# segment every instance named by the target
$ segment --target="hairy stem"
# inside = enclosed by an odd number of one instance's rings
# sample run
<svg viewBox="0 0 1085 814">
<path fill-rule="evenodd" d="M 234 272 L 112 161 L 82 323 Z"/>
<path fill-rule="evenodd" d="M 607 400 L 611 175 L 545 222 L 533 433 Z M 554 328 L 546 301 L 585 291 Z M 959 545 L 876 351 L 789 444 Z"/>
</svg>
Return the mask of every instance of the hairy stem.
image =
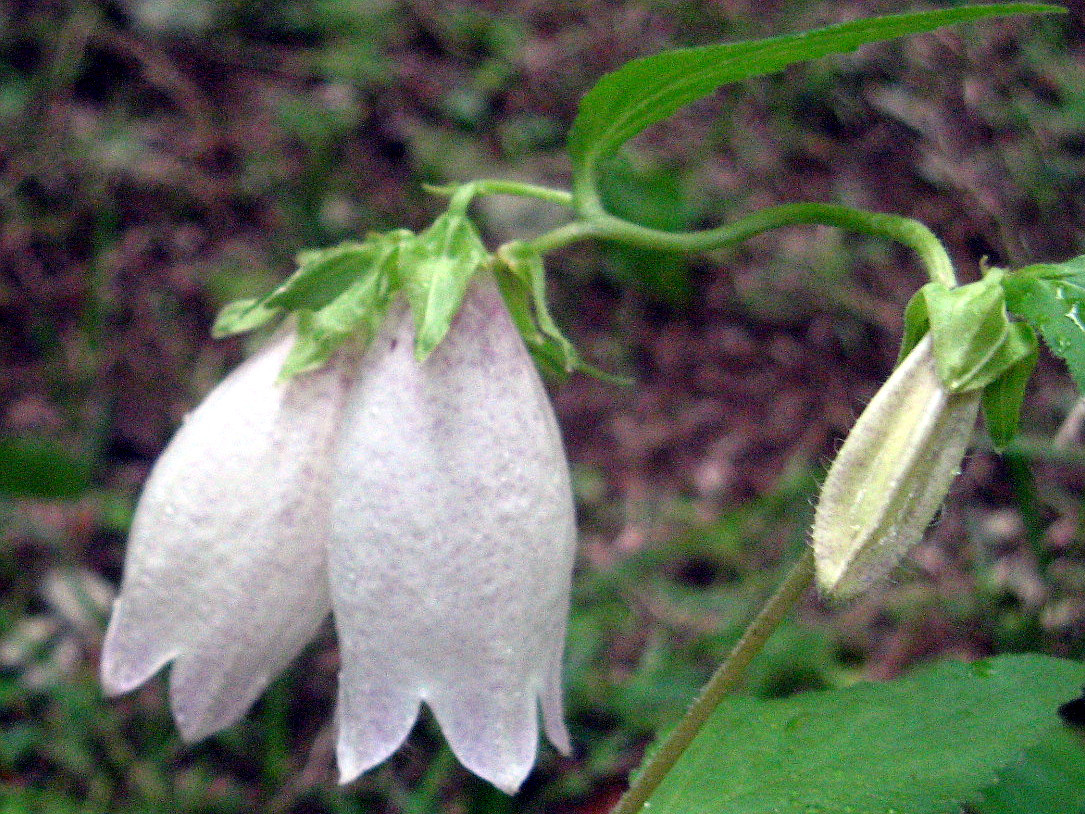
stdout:
<svg viewBox="0 0 1085 814">
<path fill-rule="evenodd" d="M 693 740 L 722 699 L 738 685 L 746 668 L 813 581 L 814 573 L 813 549 L 808 548 L 775 592 L 766 602 L 726 659 L 715 672 L 679 723 L 666 737 L 641 770 L 638 776 L 613 810 L 611 814 L 633 814 L 640 811 L 646 802 Z"/>
</svg>

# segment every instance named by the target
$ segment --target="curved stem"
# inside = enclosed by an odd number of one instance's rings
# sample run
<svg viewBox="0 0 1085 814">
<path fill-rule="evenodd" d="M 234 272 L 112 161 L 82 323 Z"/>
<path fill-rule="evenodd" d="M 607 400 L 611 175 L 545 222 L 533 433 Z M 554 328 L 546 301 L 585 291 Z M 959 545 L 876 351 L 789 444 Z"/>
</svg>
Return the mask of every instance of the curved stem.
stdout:
<svg viewBox="0 0 1085 814">
<path fill-rule="evenodd" d="M 739 641 L 702 690 L 685 715 L 654 752 L 611 814 L 634 814 L 640 810 L 698 733 L 723 698 L 738 685 L 747 666 L 811 584 L 814 576 L 814 551 L 808 547 L 804 554 L 746 629 Z"/>
<path fill-rule="evenodd" d="M 732 223 L 703 231 L 676 233 L 647 228 L 603 213 L 558 228 L 529 242 L 540 254 L 586 238 L 609 239 L 653 249 L 686 252 L 706 251 L 737 243 L 774 228 L 791 225 L 814 224 L 829 225 L 856 232 L 891 239 L 908 247 L 918 254 L 931 280 L 953 288 L 956 284 L 952 262 L 942 244 L 928 228 L 918 221 L 896 215 L 869 212 L 835 204 L 796 203 L 781 205 L 760 210 Z"/>
<path fill-rule="evenodd" d="M 583 240 L 608 237 L 601 231 L 598 221 L 576 220 L 558 227 L 531 240 L 523 241 L 524 245 L 541 256 L 549 252 Z"/>
</svg>

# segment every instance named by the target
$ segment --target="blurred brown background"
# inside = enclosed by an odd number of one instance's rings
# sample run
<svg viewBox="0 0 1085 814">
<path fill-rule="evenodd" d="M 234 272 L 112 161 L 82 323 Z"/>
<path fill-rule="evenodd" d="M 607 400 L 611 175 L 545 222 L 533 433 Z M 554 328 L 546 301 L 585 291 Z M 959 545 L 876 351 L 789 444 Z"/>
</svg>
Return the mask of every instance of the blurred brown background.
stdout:
<svg viewBox="0 0 1085 814">
<path fill-rule="evenodd" d="M 94 677 L 99 636 L 122 562 L 124 537 L 139 484 L 182 416 L 245 352 L 244 341 L 211 342 L 208 326 L 224 302 L 265 291 L 291 271 L 293 253 L 389 227 L 422 228 L 442 207 L 421 185 L 489 176 L 567 185 L 563 140 L 581 94 L 605 71 L 664 48 L 787 33 L 878 12 L 917 10 L 904 2 L 464 2 L 173 0 L 0 3 L 0 763 L 0 795 L 31 811 L 506 811 L 511 804 L 458 770 L 427 723 L 391 764 L 344 791 L 331 784 L 328 727 L 335 673 L 334 640 L 326 634 L 242 724 L 201 747 L 182 747 L 168 723 L 161 684 L 115 702 L 101 700 Z M 905 302 L 925 280 L 915 260 L 899 247 L 823 227 L 775 231 L 735 249 L 686 258 L 583 244 L 549 258 L 553 312 L 590 362 L 636 380 L 628 389 L 577 376 L 552 388 L 578 486 L 583 544 L 569 649 L 570 716 L 579 753 L 566 761 L 547 749 L 516 810 L 603 811 L 654 730 L 674 720 L 781 564 L 803 546 L 817 480 L 853 419 L 893 366 Z M 719 92 L 638 138 L 606 185 L 611 209 L 670 230 L 715 225 L 767 204 L 826 200 L 920 219 L 948 244 L 963 282 L 977 277 L 979 261 L 1012 267 L 1085 253 L 1085 34 L 1078 11 L 1065 16 L 982 22 L 819 61 Z M 1025 407 L 1022 442 L 999 458 L 980 434 L 940 523 L 888 586 L 846 610 L 811 602 L 755 667 L 748 690 L 766 695 L 887 676 L 939 654 L 979 655 L 1025 649 L 1080 656 L 1085 650 L 1085 543 L 1079 522 L 1085 461 L 1078 434 L 1062 449 L 1050 443 L 1076 398 L 1061 363 L 1044 356 Z M 489 244 L 538 233 L 563 215 L 543 204 L 493 197 L 475 209 Z"/>
</svg>

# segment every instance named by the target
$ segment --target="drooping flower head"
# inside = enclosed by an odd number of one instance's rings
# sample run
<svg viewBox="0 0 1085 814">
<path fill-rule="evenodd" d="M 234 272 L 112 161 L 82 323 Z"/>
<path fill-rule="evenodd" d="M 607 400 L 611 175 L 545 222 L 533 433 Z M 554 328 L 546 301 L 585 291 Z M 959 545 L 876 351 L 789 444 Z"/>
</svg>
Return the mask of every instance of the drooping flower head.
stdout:
<svg viewBox="0 0 1085 814">
<path fill-rule="evenodd" d="M 344 281 L 321 307 L 350 313 L 356 331 L 372 326 L 372 335 L 356 342 L 336 314 L 302 313 L 297 323 L 309 336 L 284 332 L 217 386 L 186 420 L 151 472 L 134 516 L 123 582 L 102 650 L 102 680 L 109 693 L 129 692 L 171 661 L 170 699 L 179 730 L 192 741 L 235 723 L 331 613 L 341 646 L 337 756 L 343 783 L 388 757 L 405 740 L 424 702 L 433 712 L 454 752 L 466 767 L 510 794 L 518 788 L 535 760 L 540 705 L 547 737 L 562 751 L 570 747 L 562 716 L 560 674 L 576 530 L 569 476 L 556 421 L 536 369 L 491 273 L 471 266 L 440 337 L 423 360 L 416 351 L 423 322 L 406 286 L 363 283 L 379 293 L 379 318 L 336 300 L 360 285 Z M 292 359 L 299 373 L 282 376 Z M 247 303 L 249 313 L 268 305 Z"/>
</svg>

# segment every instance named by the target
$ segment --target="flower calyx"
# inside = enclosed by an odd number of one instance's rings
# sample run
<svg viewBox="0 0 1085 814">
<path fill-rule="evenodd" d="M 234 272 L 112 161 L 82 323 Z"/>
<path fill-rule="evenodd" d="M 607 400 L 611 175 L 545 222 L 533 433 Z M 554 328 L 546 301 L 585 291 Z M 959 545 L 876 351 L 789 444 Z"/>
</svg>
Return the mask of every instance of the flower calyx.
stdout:
<svg viewBox="0 0 1085 814">
<path fill-rule="evenodd" d="M 921 288 L 911 300 L 905 314 L 905 331 L 898 364 L 902 362 L 926 333 L 931 333 L 935 368 L 942 384 L 949 393 L 981 391 L 985 422 L 993 444 L 1000 451 L 1015 437 L 1026 385 L 1038 358 L 1038 342 L 1035 331 L 1029 324 L 1011 319 L 1006 306 L 1006 295 L 1003 285 L 1007 277 L 1002 269 L 992 268 L 977 282 L 952 288 L 939 283 L 930 283 Z"/>
<path fill-rule="evenodd" d="M 218 316 L 212 332 L 219 337 L 253 330 L 289 313 L 296 316 L 296 339 L 280 373 L 283 380 L 324 367 L 337 349 L 351 339 L 364 350 L 382 326 L 397 293 L 402 293 L 410 306 L 415 325 L 414 347 L 416 359 L 423 362 L 444 338 L 475 273 L 488 266 L 490 258 L 475 227 L 463 212 L 450 209 L 419 235 L 403 229 L 371 234 L 361 241 L 349 241 L 327 249 L 304 251 L 297 256 L 298 270 L 265 297 L 242 300 L 227 305 Z"/>
<path fill-rule="evenodd" d="M 578 371 L 618 384 L 628 384 L 628 380 L 608 374 L 585 363 L 550 315 L 546 300 L 545 273 L 541 254 L 526 243 L 515 241 L 501 247 L 491 255 L 465 211 L 476 189 L 470 183 L 457 189 L 447 210 L 426 230 L 417 234 L 405 229 L 369 234 L 363 241 L 350 241 L 325 249 L 303 251 L 297 255 L 297 270 L 275 290 L 265 296 L 234 301 L 221 309 L 212 331 L 218 338 L 258 329 L 286 315 L 294 315 L 296 339 L 281 369 L 282 381 L 324 367 L 340 346 L 352 341 L 362 353 L 377 334 L 398 294 L 402 294 L 410 308 L 415 326 L 414 349 L 417 361 L 425 361 L 445 338 L 473 277 L 481 270 L 492 271 L 516 325 L 537 365 L 560 379 Z"/>
<path fill-rule="evenodd" d="M 562 379 L 575 372 L 581 372 L 612 384 L 627 386 L 632 383 L 630 379 L 605 372 L 584 362 L 571 342 L 563 335 L 549 311 L 546 299 L 544 262 L 541 254 L 529 244 L 517 240 L 502 245 L 494 255 L 495 275 L 513 320 L 537 364 L 553 376 Z"/>
</svg>

